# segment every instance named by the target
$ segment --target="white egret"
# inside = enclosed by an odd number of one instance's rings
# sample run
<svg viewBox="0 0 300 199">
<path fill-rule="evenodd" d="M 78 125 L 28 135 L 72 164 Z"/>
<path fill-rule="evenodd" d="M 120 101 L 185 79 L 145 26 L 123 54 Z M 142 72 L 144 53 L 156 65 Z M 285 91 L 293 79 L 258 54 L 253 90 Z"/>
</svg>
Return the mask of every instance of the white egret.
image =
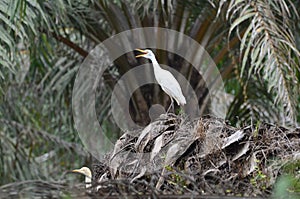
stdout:
<svg viewBox="0 0 300 199">
<path fill-rule="evenodd" d="M 145 50 L 139 49 L 135 49 L 138 51 L 144 54 L 137 55 L 136 58 L 140 57 L 144 57 L 145 58 L 150 59 L 153 65 L 155 78 L 158 83 L 161 87 L 164 92 L 171 98 L 171 104 L 168 109 L 167 112 L 169 112 L 170 107 L 173 106 L 173 100 L 174 98 L 178 105 L 182 106 L 186 104 L 186 100 L 182 92 L 181 88 L 179 84 L 173 75 L 168 71 L 161 68 L 158 63 L 153 52 L 152 51 L 147 49 Z"/>
<path fill-rule="evenodd" d="M 99 184 L 100 183 L 108 179 L 107 173 L 106 172 L 100 176 L 97 177 L 98 174 L 97 170 L 94 170 L 95 174 L 93 175 L 99 179 L 94 179 L 93 180 L 97 181 L 92 183 L 92 179 L 93 178 L 92 171 L 87 167 L 82 167 L 81 169 L 76 169 L 71 171 L 73 172 L 83 174 L 85 176 L 85 180 L 86 188 L 89 189 L 94 185 L 97 183 Z M 97 185 L 95 191 L 98 191 L 104 185 Z M 91 191 L 90 189 L 89 191 Z"/>
<path fill-rule="evenodd" d="M 91 182 L 92 184 L 92 175 L 91 170 L 87 167 L 83 167 L 80 169 L 76 169 L 71 171 L 74 172 L 82 174 L 85 176 L 85 180 L 86 188 L 90 188 L 92 186 Z"/>
</svg>

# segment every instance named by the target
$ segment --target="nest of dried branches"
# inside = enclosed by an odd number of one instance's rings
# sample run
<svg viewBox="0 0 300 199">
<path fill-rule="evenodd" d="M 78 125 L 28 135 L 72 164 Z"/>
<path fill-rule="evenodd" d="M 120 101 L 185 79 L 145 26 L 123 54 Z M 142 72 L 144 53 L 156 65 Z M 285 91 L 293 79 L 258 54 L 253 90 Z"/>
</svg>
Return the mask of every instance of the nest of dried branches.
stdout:
<svg viewBox="0 0 300 199">
<path fill-rule="evenodd" d="M 98 195 L 120 195 L 125 194 L 150 195 L 154 196 L 162 194 L 217 195 L 252 196 L 268 196 L 277 177 L 281 172 L 281 168 L 290 162 L 300 161 L 300 129 L 289 129 L 265 123 L 247 126 L 243 128 L 235 128 L 226 124 L 223 120 L 208 117 L 194 120 L 171 114 L 162 116 L 140 131 L 127 132 L 118 140 L 112 153 L 108 155 L 106 162 L 93 165 L 93 187 L 92 192 Z"/>
<path fill-rule="evenodd" d="M 300 129 L 290 129 L 265 123 L 251 125 L 241 128 L 232 127 L 220 119 L 208 117 L 192 120 L 185 117 L 170 114 L 162 115 L 143 129 L 124 133 L 116 143 L 112 153 L 107 155 L 106 159 L 93 165 L 93 172 L 92 187 L 88 189 L 68 186 L 62 183 L 55 183 L 40 181 L 28 181 L 1 186 L 0 196 L 27 196 L 26 193 L 38 198 L 48 195 L 54 198 L 63 196 L 78 197 L 90 196 L 116 198 L 130 195 L 141 196 L 148 196 L 152 198 L 156 198 L 162 195 L 172 196 L 177 195 L 186 196 L 186 198 L 211 195 L 248 196 L 269 196 L 277 178 L 282 172 L 282 168 L 290 163 L 300 161 Z"/>
</svg>

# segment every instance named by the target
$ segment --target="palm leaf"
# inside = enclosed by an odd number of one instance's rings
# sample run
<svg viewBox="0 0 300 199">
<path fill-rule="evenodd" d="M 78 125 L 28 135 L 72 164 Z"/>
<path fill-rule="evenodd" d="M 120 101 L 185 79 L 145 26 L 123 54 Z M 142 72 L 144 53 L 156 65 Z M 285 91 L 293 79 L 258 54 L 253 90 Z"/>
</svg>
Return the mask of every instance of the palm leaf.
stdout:
<svg viewBox="0 0 300 199">
<path fill-rule="evenodd" d="M 297 117 L 295 111 L 299 93 L 299 81 L 296 77 L 299 72 L 299 62 L 298 62 L 300 54 L 296 47 L 294 35 L 292 35 L 291 31 L 293 24 L 291 20 L 292 15 L 297 16 L 297 13 L 293 4 L 291 1 L 279 0 L 274 1 L 254 1 L 250 3 L 243 1 L 231 1 L 229 6 L 228 17 L 232 22 L 229 35 L 232 35 L 235 29 L 240 36 L 239 27 L 248 26 L 244 34 L 241 35 L 241 41 L 240 50 L 242 54 L 241 75 L 248 74 L 250 79 L 253 72 L 262 76 L 268 83 L 268 92 L 272 92 L 276 93 L 274 100 L 277 105 L 281 104 L 283 106 L 287 116 L 293 118 Z M 245 70 L 252 71 L 246 74 Z"/>
</svg>

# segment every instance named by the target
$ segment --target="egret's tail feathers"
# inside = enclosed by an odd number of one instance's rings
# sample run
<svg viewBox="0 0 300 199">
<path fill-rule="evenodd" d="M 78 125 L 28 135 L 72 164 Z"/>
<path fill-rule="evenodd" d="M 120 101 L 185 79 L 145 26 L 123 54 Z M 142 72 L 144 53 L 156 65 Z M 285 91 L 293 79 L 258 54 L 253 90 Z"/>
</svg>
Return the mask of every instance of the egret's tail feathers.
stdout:
<svg viewBox="0 0 300 199">
<path fill-rule="evenodd" d="M 186 100 L 184 96 L 182 96 L 178 99 L 175 99 L 178 105 L 183 106 L 186 104 Z"/>
<path fill-rule="evenodd" d="M 179 104 L 182 106 L 186 104 L 186 100 L 183 96 L 181 103 Z"/>
</svg>

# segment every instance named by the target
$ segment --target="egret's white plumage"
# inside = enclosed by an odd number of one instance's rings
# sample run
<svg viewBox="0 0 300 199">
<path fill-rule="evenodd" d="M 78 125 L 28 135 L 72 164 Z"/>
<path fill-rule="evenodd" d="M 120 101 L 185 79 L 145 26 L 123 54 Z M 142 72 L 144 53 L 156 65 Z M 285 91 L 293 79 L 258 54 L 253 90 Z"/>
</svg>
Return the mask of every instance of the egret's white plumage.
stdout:
<svg viewBox="0 0 300 199">
<path fill-rule="evenodd" d="M 136 56 L 137 57 L 142 57 L 150 59 L 153 65 L 155 78 L 161 87 L 164 92 L 170 96 L 171 100 L 171 105 L 173 104 L 173 100 L 174 98 L 177 103 L 177 104 L 182 106 L 186 104 L 186 100 L 183 94 L 180 86 L 178 82 L 172 74 L 168 71 L 161 68 L 158 63 L 153 52 L 151 50 L 145 49 L 147 50 L 135 49 L 138 51 L 144 53 Z"/>
<path fill-rule="evenodd" d="M 88 167 L 83 167 L 79 169 L 72 170 L 72 172 L 83 174 L 85 176 L 85 180 L 86 188 L 89 189 L 92 187 L 92 172 Z M 104 173 L 104 175 L 103 173 L 99 179 L 93 179 L 97 181 L 96 183 L 101 183 L 101 182 L 106 180 L 108 179 L 107 174 L 108 173 Z M 95 189 L 95 191 L 97 191 L 102 187 L 104 186 L 102 185 L 97 185 Z M 93 183 L 94 185 L 95 183 L 95 182 Z M 89 191 L 91 191 L 90 189 Z"/>
<path fill-rule="evenodd" d="M 76 169 L 71 171 L 73 172 L 80 173 L 84 175 L 85 176 L 85 180 L 86 188 L 90 188 L 92 185 L 91 186 L 92 179 L 92 175 L 91 170 L 87 167 L 83 167 L 80 169 Z"/>
</svg>

